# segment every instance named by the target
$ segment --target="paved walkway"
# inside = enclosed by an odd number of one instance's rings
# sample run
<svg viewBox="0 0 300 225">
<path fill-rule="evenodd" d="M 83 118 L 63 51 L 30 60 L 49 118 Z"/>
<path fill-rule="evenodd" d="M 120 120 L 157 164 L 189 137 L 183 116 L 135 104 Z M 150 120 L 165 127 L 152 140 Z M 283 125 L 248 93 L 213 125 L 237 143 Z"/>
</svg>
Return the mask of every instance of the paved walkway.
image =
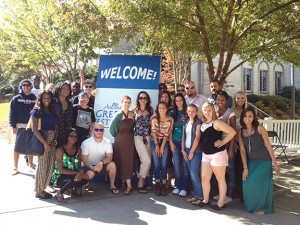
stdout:
<svg viewBox="0 0 300 225">
<path fill-rule="evenodd" d="M 140 225 L 153 224 L 157 225 L 164 224 L 181 224 L 189 224 L 189 225 L 206 223 L 211 224 L 269 224 L 298 225 L 300 220 L 300 167 L 286 164 L 285 162 L 279 162 L 282 167 L 282 172 L 278 180 L 279 184 L 290 188 L 290 192 L 283 188 L 275 193 L 275 214 L 258 216 L 245 212 L 242 204 L 238 199 L 228 204 L 227 208 L 221 212 L 217 212 L 210 209 L 198 209 L 187 202 L 185 198 L 174 196 L 170 193 L 165 197 L 158 197 L 151 193 L 145 195 L 139 194 L 135 189 L 129 197 L 122 194 L 115 196 L 108 191 L 108 186 L 92 183 L 89 192 L 80 197 L 70 198 L 67 204 L 58 204 L 55 198 L 48 200 L 40 200 L 35 198 L 33 190 L 34 180 L 34 171 L 29 171 L 25 164 L 23 157 L 20 157 L 20 174 L 13 176 L 10 175 L 12 164 L 12 145 L 8 145 L 6 140 L 0 139 L 0 151 L 2 152 L 0 160 L 0 172 L 2 180 L 0 190 L 2 194 L 0 206 L 0 218 L 1 224 L 43 225 L 64 224 L 80 225 L 103 224 L 117 224 Z"/>
</svg>

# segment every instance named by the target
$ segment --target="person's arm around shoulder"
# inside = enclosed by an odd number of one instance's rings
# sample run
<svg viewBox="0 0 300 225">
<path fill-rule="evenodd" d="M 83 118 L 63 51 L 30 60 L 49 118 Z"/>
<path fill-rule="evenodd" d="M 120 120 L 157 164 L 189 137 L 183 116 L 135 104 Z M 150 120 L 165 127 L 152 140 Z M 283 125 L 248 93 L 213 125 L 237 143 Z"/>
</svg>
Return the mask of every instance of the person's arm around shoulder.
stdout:
<svg viewBox="0 0 300 225">
<path fill-rule="evenodd" d="M 236 133 L 236 132 L 233 128 L 223 121 L 219 119 L 218 119 L 214 121 L 213 125 L 216 130 L 221 131 L 227 134 L 225 138 L 223 140 L 219 140 L 215 142 L 215 147 L 220 147 L 226 144 L 231 140 L 233 139 Z"/>
<path fill-rule="evenodd" d="M 243 141 L 241 136 L 242 134 L 241 135 L 242 131 L 242 130 L 241 128 L 238 132 L 238 140 L 239 148 L 240 152 L 243 165 L 243 170 L 242 179 L 245 180 L 246 180 L 246 177 L 247 179 L 249 173 L 248 169 L 247 160 L 246 152 Z"/>
<path fill-rule="evenodd" d="M 269 141 L 267 130 L 263 127 L 264 126 L 260 124 L 257 128 L 259 133 L 259 135 L 260 133 L 263 139 L 264 143 L 264 144 L 268 151 L 270 156 L 275 170 L 278 175 L 280 171 L 280 168 L 277 163 L 276 158 L 273 151 L 272 147 Z"/>
<path fill-rule="evenodd" d="M 185 126 L 184 124 L 182 133 L 181 148 L 181 152 L 183 155 L 185 161 L 189 160 L 188 159 L 188 156 L 185 151 L 185 134 L 186 124 Z"/>
</svg>

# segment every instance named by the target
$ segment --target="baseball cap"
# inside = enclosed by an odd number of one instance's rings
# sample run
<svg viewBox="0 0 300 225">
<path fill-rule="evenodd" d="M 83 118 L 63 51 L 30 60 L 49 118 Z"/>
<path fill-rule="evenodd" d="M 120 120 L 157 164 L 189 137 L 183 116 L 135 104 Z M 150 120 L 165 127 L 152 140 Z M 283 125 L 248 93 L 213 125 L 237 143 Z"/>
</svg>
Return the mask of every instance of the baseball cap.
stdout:
<svg viewBox="0 0 300 225">
<path fill-rule="evenodd" d="M 33 81 L 40 81 L 40 77 L 38 76 L 34 76 L 33 79 Z"/>
</svg>

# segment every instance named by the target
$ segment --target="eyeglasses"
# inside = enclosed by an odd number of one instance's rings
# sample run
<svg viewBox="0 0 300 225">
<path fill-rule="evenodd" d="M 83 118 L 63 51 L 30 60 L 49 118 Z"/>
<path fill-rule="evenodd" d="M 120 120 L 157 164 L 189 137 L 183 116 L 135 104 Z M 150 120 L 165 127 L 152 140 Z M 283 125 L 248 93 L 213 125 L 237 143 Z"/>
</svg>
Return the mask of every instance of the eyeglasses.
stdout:
<svg viewBox="0 0 300 225">
<path fill-rule="evenodd" d="M 148 97 L 139 97 L 139 100 L 148 100 Z"/>
<path fill-rule="evenodd" d="M 69 137 L 76 138 L 77 140 L 78 136 L 76 135 L 69 135 Z"/>
<path fill-rule="evenodd" d="M 30 84 L 22 84 L 22 87 L 30 87 L 32 85 Z"/>
<path fill-rule="evenodd" d="M 194 89 L 194 86 L 190 87 L 186 86 L 188 87 L 185 87 L 186 90 L 193 89 Z"/>
<path fill-rule="evenodd" d="M 99 128 L 95 128 L 94 131 L 97 132 L 103 132 L 105 130 L 103 128 L 97 129 Z"/>
<path fill-rule="evenodd" d="M 185 92 L 185 90 L 183 89 L 178 89 L 177 92 Z"/>
<path fill-rule="evenodd" d="M 85 86 L 85 88 L 93 88 L 93 86 Z"/>
</svg>

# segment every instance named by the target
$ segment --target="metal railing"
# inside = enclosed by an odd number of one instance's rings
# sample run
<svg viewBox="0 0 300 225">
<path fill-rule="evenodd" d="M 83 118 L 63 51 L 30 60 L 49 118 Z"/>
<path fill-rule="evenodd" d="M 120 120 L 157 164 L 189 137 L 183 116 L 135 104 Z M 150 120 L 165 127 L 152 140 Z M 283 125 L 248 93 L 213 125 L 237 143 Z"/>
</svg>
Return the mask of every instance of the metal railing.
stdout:
<svg viewBox="0 0 300 225">
<path fill-rule="evenodd" d="M 287 147 L 286 151 L 293 150 L 300 150 L 300 120 L 276 120 L 271 117 L 272 118 L 266 118 L 263 120 L 259 120 L 268 131 L 276 131 L 280 139 L 282 144 L 287 146 Z M 273 144 L 279 144 L 277 139 L 273 138 L 269 141 Z"/>
<path fill-rule="evenodd" d="M 253 108 L 255 109 L 256 113 L 257 116 L 257 111 L 261 111 L 259 112 L 264 113 L 262 114 L 268 117 L 272 117 L 270 118 L 277 119 L 273 117 L 262 110 L 258 108 L 258 107 L 253 104 L 249 102 L 247 102 L 247 105 L 249 105 Z M 262 118 L 257 117 L 260 119 Z"/>
</svg>

